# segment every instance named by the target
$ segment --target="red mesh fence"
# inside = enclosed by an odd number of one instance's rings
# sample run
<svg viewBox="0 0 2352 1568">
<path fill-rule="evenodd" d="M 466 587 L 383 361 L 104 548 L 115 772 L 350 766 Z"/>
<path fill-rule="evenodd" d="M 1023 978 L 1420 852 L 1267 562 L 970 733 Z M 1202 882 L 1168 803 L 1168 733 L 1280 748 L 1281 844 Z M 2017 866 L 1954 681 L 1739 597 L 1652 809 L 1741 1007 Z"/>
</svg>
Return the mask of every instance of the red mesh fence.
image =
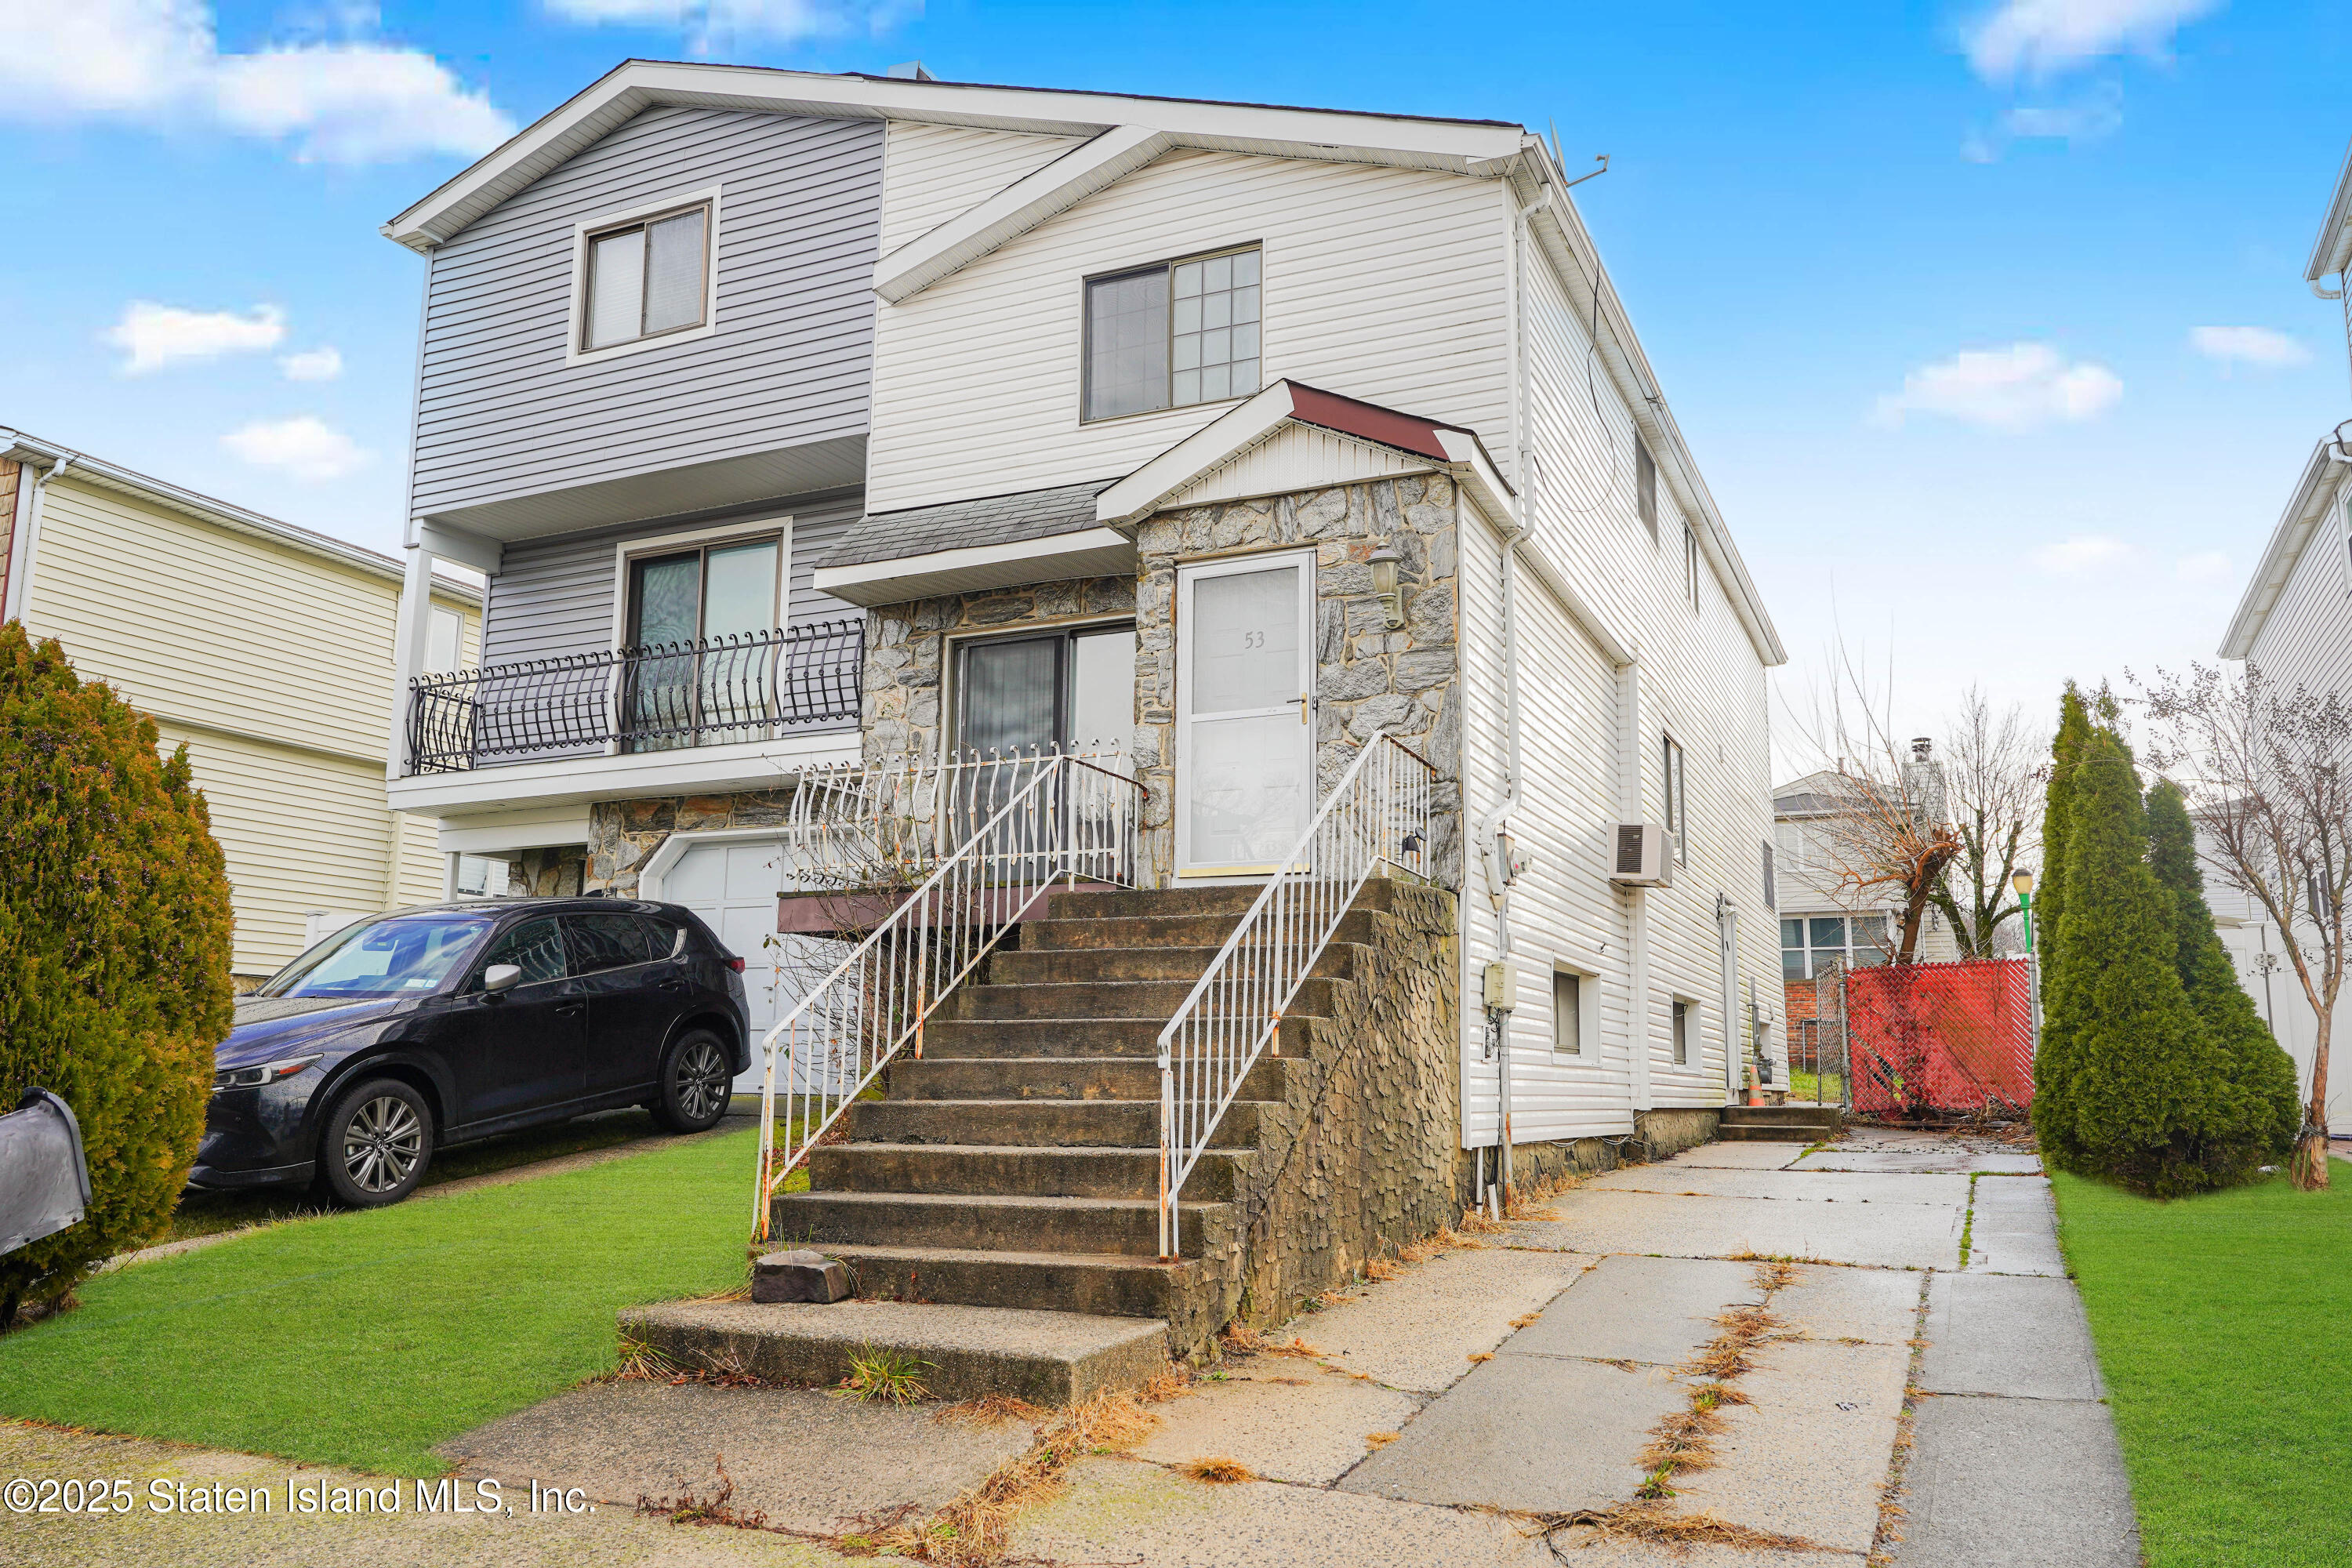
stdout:
<svg viewBox="0 0 2352 1568">
<path fill-rule="evenodd" d="M 1846 1029 L 1853 1069 L 1853 1107 L 1857 1113 L 1897 1115 L 1919 1111 L 1972 1112 L 1990 1105 L 2021 1110 L 2032 1101 L 2033 1042 L 2028 965 L 2017 960 L 1862 968 L 1845 975 Z"/>
</svg>

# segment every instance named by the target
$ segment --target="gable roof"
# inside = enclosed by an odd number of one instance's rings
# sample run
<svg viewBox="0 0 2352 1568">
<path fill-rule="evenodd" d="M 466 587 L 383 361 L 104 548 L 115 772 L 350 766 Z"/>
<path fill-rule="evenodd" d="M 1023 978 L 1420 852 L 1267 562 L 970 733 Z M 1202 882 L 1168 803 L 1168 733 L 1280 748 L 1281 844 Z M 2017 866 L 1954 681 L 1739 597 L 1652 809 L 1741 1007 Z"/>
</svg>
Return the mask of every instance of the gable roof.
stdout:
<svg viewBox="0 0 2352 1568">
<path fill-rule="evenodd" d="M 0 458 L 32 466 L 53 466 L 62 459 L 70 459 L 65 478 L 89 483 L 228 531 L 258 538 L 314 556 L 331 560 L 396 583 L 404 580 L 403 561 L 351 542 L 282 521 L 144 475 L 69 447 L 14 430 L 0 428 Z M 434 592 L 479 605 L 484 597 L 481 585 L 436 572 Z"/>
<path fill-rule="evenodd" d="M 2338 489 L 2341 468 L 2332 454 L 2332 442 L 2323 440 L 2315 445 L 2235 611 L 2219 651 L 2221 658 L 2235 659 L 2247 658 L 2311 541 L 2322 533 Z"/>
<path fill-rule="evenodd" d="M 886 119 L 1093 138 L 1118 127 L 1145 127 L 1169 137 L 1169 145 L 1475 173 L 1477 165 L 1517 156 L 1528 134 L 1508 122 L 880 77 L 861 73 L 830 74 L 744 66 L 630 59 L 383 225 L 384 235 L 419 252 L 431 249 L 645 109 L 661 105 L 688 105 L 827 118 Z"/>
</svg>

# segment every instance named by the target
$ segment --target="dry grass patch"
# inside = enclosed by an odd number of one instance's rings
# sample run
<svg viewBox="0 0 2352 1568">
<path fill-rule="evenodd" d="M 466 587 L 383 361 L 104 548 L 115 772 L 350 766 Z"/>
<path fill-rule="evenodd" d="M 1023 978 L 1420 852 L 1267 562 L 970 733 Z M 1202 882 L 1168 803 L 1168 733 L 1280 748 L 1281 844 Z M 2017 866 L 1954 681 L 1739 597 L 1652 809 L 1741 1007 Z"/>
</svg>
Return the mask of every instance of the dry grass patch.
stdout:
<svg viewBox="0 0 2352 1568">
<path fill-rule="evenodd" d="M 1717 1545 L 1740 1550 L 1822 1552 L 1836 1550 L 1809 1538 L 1765 1531 L 1726 1521 L 1707 1512 L 1683 1513 L 1662 1500 L 1631 1502 L 1610 1510 L 1587 1510 L 1530 1516 L 1531 1533 L 1541 1537 L 1558 1558 L 1562 1549 L 1557 1538 L 1575 1529 L 1591 1529 L 1605 1539 L 1662 1544 L 1680 1552 L 1696 1546 Z"/>
<path fill-rule="evenodd" d="M 1234 1484 L 1257 1479 L 1255 1473 L 1237 1460 L 1226 1456 L 1206 1456 L 1187 1461 L 1176 1467 L 1178 1472 L 1194 1480 L 1211 1484 Z"/>
<path fill-rule="evenodd" d="M 1780 1335 L 1782 1321 L 1762 1307 L 1741 1306 L 1730 1309 L 1716 1320 L 1722 1332 L 1684 1367 L 1686 1372 L 1719 1381 L 1738 1377 L 1754 1369 L 1748 1354 L 1759 1345 Z"/>
<path fill-rule="evenodd" d="M 1385 1282 L 1398 1278 L 1402 1271 L 1398 1263 L 1387 1259 L 1374 1258 L 1364 1263 L 1362 1273 L 1366 1280 L 1373 1282 Z"/>
<path fill-rule="evenodd" d="M 945 1568 L 1007 1568 L 1012 1563 L 1032 1561 L 1009 1557 L 1010 1528 L 1019 1513 L 1060 1495 L 1069 1468 L 1080 1457 L 1129 1450 L 1150 1433 L 1159 1420 L 1137 1393 L 1104 1394 L 1061 1413 L 1059 1420 L 1041 1430 L 1031 1448 L 1012 1459 L 936 1513 L 929 1523 L 877 1547 Z"/>
<path fill-rule="evenodd" d="M 1051 1413 L 1046 1409 L 1013 1396 L 1003 1394 L 990 1394 L 981 1398 L 944 1406 L 933 1418 L 940 1424 L 957 1423 L 992 1428 L 1015 1419 L 1034 1423 L 1045 1421 Z"/>
</svg>

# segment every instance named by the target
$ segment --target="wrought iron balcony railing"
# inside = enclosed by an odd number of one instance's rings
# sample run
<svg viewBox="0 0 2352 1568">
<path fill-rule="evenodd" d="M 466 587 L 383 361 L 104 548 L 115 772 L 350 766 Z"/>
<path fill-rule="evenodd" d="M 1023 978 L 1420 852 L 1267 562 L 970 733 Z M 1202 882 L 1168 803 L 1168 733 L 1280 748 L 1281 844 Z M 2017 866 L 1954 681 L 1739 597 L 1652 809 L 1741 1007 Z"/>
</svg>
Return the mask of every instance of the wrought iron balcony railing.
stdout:
<svg viewBox="0 0 2352 1568">
<path fill-rule="evenodd" d="M 413 679 L 407 712 L 407 771 L 410 774 L 463 771 L 498 761 L 650 751 L 768 739 L 830 723 L 855 722 L 860 714 L 864 620 L 845 618 L 788 628 L 504 664 Z"/>
</svg>

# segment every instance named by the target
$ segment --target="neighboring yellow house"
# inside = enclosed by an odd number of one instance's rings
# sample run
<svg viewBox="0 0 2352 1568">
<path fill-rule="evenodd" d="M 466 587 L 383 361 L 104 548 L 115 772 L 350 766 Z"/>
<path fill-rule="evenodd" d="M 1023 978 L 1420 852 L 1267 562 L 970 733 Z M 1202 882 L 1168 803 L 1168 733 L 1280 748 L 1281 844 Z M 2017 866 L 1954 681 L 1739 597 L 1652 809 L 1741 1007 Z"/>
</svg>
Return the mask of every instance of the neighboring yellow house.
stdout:
<svg viewBox="0 0 2352 1568">
<path fill-rule="evenodd" d="M 241 984 L 267 977 L 319 936 L 365 912 L 444 898 L 449 861 L 437 851 L 437 824 L 389 810 L 384 771 L 403 567 L 392 558 L 179 489 L 18 432 L 0 432 L 0 618 L 19 619 L 35 637 L 58 637 L 79 674 L 106 680 L 157 722 L 166 752 L 184 741 L 226 858 L 236 921 L 232 964 Z M 436 580 L 426 668 L 464 668 L 478 657 L 480 594 L 463 583 Z"/>
</svg>

